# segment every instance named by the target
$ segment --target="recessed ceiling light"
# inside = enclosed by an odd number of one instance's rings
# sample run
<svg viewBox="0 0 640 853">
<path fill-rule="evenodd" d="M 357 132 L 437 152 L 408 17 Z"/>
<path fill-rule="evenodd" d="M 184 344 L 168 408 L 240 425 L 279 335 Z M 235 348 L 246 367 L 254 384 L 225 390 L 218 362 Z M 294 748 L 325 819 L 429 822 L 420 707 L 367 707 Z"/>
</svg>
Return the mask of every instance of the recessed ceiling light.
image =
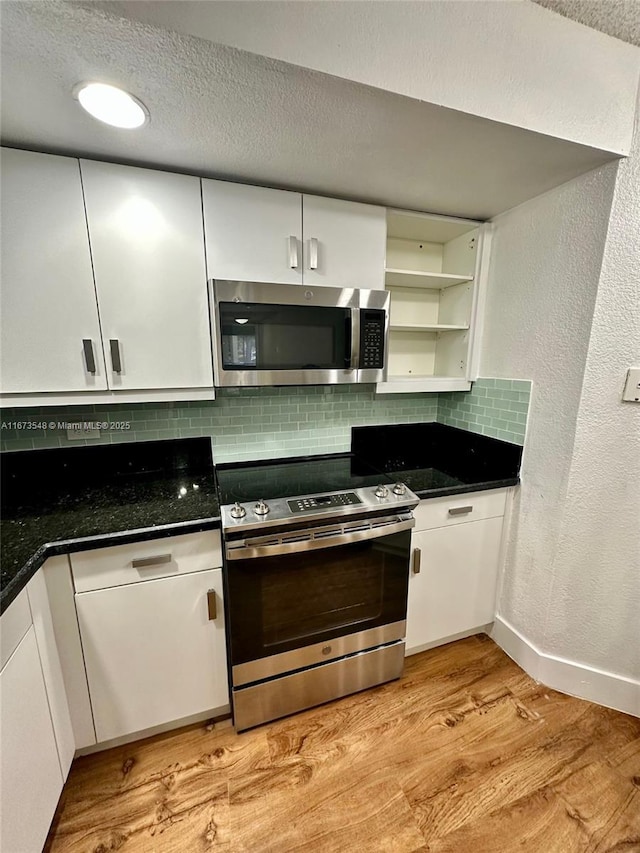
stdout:
<svg viewBox="0 0 640 853">
<path fill-rule="evenodd" d="M 97 83 L 83 83 L 75 87 L 73 94 L 83 108 L 95 118 L 110 125 L 120 128 L 131 129 L 139 127 L 146 123 L 149 118 L 149 113 L 145 106 L 136 98 L 123 90 L 107 84 Z"/>
</svg>

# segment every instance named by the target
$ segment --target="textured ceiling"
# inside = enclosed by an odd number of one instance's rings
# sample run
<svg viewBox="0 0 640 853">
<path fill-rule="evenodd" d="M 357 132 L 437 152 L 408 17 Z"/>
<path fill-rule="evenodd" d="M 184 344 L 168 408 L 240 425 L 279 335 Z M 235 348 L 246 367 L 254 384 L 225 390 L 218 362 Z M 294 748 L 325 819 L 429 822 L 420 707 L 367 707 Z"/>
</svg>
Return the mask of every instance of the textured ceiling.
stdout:
<svg viewBox="0 0 640 853">
<path fill-rule="evenodd" d="M 580 23 L 640 47 L 640 0 L 533 0 L 538 4 Z"/>
<path fill-rule="evenodd" d="M 56 0 L 21 2 L 4 0 L 0 5 L 2 16 L 2 132 L 4 144 L 221 177 L 391 205 L 486 219 L 610 159 L 601 152 L 263 57 Z M 70 94 L 75 83 L 95 79 L 119 85 L 139 96 L 151 112 L 151 123 L 140 131 L 121 131 L 98 123 L 82 112 Z"/>
</svg>

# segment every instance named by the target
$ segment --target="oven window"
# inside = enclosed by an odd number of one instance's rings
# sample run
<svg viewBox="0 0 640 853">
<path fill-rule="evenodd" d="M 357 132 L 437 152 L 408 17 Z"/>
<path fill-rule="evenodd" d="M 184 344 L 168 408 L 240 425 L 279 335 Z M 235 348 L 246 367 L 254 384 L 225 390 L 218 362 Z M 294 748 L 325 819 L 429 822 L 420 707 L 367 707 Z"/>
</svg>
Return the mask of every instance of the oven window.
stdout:
<svg viewBox="0 0 640 853">
<path fill-rule="evenodd" d="M 351 348 L 350 311 L 344 308 L 235 303 L 222 302 L 219 306 L 223 368 L 228 369 L 276 370 L 281 369 L 338 369 L 349 365 Z"/>
<path fill-rule="evenodd" d="M 229 611 L 232 661 L 234 665 L 405 619 L 406 611 L 410 545 L 410 530 L 367 541 L 307 552 L 228 562 Z"/>
<path fill-rule="evenodd" d="M 327 566 L 321 553 L 316 552 L 304 559 L 304 565 L 295 571 L 283 565 L 264 576 L 262 587 L 263 609 L 263 644 L 267 647 L 302 639 L 315 638 L 320 633 L 346 626 L 354 627 L 379 617 L 382 611 L 384 587 L 383 580 L 384 565 L 382 561 L 370 561 L 368 549 L 359 548 L 348 553 L 341 564 L 333 562 Z"/>
</svg>

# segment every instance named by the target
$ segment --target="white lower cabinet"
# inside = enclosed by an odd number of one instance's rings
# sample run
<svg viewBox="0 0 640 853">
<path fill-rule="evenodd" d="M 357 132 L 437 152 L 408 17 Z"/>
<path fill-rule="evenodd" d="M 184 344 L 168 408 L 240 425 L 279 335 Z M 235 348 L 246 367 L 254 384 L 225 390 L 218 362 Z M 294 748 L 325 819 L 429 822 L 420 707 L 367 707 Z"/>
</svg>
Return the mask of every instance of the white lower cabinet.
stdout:
<svg viewBox="0 0 640 853">
<path fill-rule="evenodd" d="M 412 538 L 412 557 L 409 581 L 406 645 L 408 655 L 466 633 L 470 634 L 493 621 L 503 528 L 503 519 L 506 491 L 471 494 L 450 499 L 444 498 L 422 501 L 416 512 L 417 525 L 421 519 L 440 526 L 432 526 L 428 529 L 415 529 Z M 477 520 L 461 521 L 460 510 L 474 507 L 469 512 L 469 519 L 475 516 Z M 447 518 L 449 500 L 453 514 Z M 484 517 L 490 511 L 499 515 Z"/>
<path fill-rule="evenodd" d="M 39 570 L 26 587 L 43 673 L 59 756 L 61 771 L 65 780 L 68 775 L 75 752 L 76 746 L 62 670 L 53 627 L 52 617 L 44 574 L 44 570 Z M 52 562 L 64 561 L 64 557 L 53 557 Z"/>
<path fill-rule="evenodd" d="M 0 849 L 5 853 L 38 853 L 42 850 L 63 786 L 63 779 L 36 638 L 35 628 L 31 626 L 0 673 L 0 693 L 2 716 L 0 762 L 0 784 L 2 813 L 0 817 Z"/>
<path fill-rule="evenodd" d="M 218 568 L 78 593 L 76 603 L 97 739 L 99 743 L 224 707 L 228 704 L 228 693 L 222 583 L 222 570 Z"/>
</svg>

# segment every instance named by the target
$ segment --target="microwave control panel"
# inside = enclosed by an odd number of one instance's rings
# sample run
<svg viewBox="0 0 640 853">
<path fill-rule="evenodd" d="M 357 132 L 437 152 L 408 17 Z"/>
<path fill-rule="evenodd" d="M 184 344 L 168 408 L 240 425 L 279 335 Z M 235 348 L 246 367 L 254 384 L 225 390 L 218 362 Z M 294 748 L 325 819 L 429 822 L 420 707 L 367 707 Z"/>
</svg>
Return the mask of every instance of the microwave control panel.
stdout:
<svg viewBox="0 0 640 853">
<path fill-rule="evenodd" d="M 364 369 L 382 369 L 384 365 L 384 339 L 386 314 L 383 310 L 371 309 L 363 309 L 360 314 L 360 367 Z"/>
</svg>

